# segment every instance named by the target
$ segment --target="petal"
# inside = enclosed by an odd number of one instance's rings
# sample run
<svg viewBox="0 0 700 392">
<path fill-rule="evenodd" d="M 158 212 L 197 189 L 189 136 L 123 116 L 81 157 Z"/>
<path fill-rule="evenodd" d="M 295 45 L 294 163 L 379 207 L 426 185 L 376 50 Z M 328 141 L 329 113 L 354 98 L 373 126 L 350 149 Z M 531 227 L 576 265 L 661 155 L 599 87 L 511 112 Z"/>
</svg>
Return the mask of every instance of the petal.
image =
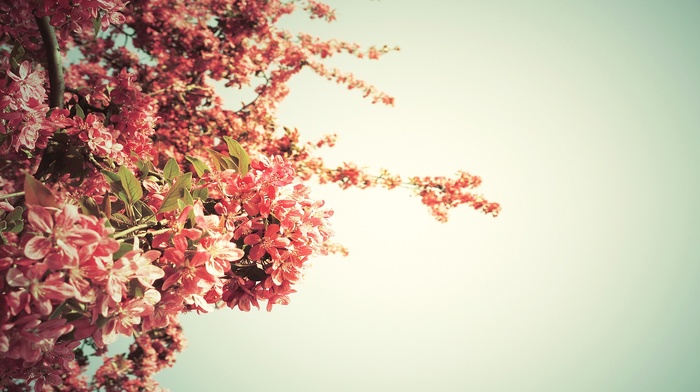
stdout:
<svg viewBox="0 0 700 392">
<path fill-rule="evenodd" d="M 247 236 L 246 236 L 244 240 L 244 243 L 247 245 L 251 245 L 256 244 L 260 242 L 261 238 L 259 235 L 255 234 L 251 234 Z"/>
<path fill-rule="evenodd" d="M 34 228 L 43 232 L 48 233 L 52 232 L 54 224 L 52 214 L 49 209 L 42 206 L 34 205 L 29 205 L 28 218 L 29 221 Z"/>
<path fill-rule="evenodd" d="M 80 215 L 76 206 L 71 204 L 66 204 L 62 210 L 57 214 L 56 219 L 56 225 L 63 227 L 69 227 L 73 225 L 79 221 Z"/>
<path fill-rule="evenodd" d="M 249 258 L 252 260 L 258 260 L 264 255 L 265 251 L 260 245 L 254 245 L 251 250 L 249 254 Z"/>
<path fill-rule="evenodd" d="M 33 260 L 39 260 L 45 257 L 50 251 L 52 247 L 51 241 L 45 237 L 35 236 L 28 241 L 25 246 L 24 252 L 25 256 Z"/>
<path fill-rule="evenodd" d="M 99 241 L 101 237 L 100 237 L 98 233 L 92 230 L 88 229 L 82 229 L 78 228 L 72 230 L 67 234 L 66 239 L 70 243 L 81 246 L 88 245 Z"/>
<path fill-rule="evenodd" d="M 19 76 L 23 79 L 25 79 L 29 73 L 30 65 L 29 61 L 25 61 L 20 65 L 19 72 Z"/>
<path fill-rule="evenodd" d="M 30 280 L 17 268 L 13 268 L 7 271 L 6 279 L 9 285 L 15 287 L 24 287 L 30 285 Z"/>
</svg>

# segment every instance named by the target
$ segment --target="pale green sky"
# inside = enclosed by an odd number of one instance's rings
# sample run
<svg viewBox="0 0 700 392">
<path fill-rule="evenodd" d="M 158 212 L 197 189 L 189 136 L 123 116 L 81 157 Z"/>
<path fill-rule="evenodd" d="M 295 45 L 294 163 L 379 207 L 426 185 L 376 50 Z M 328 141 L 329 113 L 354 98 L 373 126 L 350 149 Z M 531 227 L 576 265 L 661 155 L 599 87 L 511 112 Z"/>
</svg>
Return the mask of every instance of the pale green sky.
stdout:
<svg viewBox="0 0 700 392">
<path fill-rule="evenodd" d="M 693 1 L 464 1 L 334 0 L 338 21 L 329 25 L 297 18 L 287 21 L 292 28 L 367 44 L 398 45 L 403 49 L 379 61 L 334 60 L 334 64 L 365 78 L 397 97 L 396 108 L 369 105 L 360 95 L 305 72 L 292 82 L 292 93 L 280 112 L 280 123 L 299 128 L 310 140 L 324 133 L 338 132 L 338 145 L 326 155 L 329 162 L 352 161 L 409 175 L 451 174 L 461 168 L 484 177 L 483 193 L 504 205 L 502 215 L 494 220 L 465 208 L 455 211 L 449 224 L 436 223 L 417 199 L 402 191 L 341 191 L 331 187 L 316 187 L 316 195 L 334 206 L 336 239 L 351 248 L 351 257 L 317 258 L 290 305 L 267 312 L 220 311 L 209 315 L 183 317 L 190 345 L 174 367 L 157 378 L 172 391 L 210 390 L 263 391 L 691 391 L 700 390 L 700 228 L 698 154 L 700 147 L 700 3 Z"/>
</svg>

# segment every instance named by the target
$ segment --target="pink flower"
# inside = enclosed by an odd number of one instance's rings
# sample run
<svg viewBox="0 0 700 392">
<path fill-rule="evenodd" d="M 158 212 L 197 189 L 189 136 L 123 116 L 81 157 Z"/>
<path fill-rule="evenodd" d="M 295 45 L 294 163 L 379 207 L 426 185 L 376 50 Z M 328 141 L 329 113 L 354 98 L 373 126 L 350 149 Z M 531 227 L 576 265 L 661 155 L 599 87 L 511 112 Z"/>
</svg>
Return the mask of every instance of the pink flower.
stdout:
<svg viewBox="0 0 700 392">
<path fill-rule="evenodd" d="M 127 336 L 131 335 L 134 331 L 135 326 L 140 324 L 142 316 L 147 316 L 153 312 L 153 306 L 142 299 L 132 299 L 120 304 L 118 311 L 112 316 L 102 330 L 103 343 L 108 344 L 114 342 L 118 334 L 122 334 Z"/>
<path fill-rule="evenodd" d="M 52 302 L 57 303 L 61 303 L 67 299 L 73 297 L 77 294 L 74 287 L 66 283 L 62 273 L 57 272 L 44 277 L 48 269 L 47 265 L 42 263 L 38 263 L 26 269 L 23 273 L 19 268 L 13 268 L 8 270 L 6 279 L 10 286 L 24 288 L 30 295 L 34 301 L 33 303 L 42 315 L 49 315 L 53 309 Z"/>
<path fill-rule="evenodd" d="M 57 338 L 69 332 L 73 329 L 72 325 L 66 323 L 66 319 L 56 319 L 41 322 L 38 315 L 29 315 L 21 318 L 15 322 L 13 326 L 8 332 L 10 339 L 9 349 L 4 355 L 9 358 L 20 358 L 30 363 L 40 360 L 45 353 L 52 350 Z"/>
<path fill-rule="evenodd" d="M 147 288 L 151 288 L 154 281 L 163 277 L 165 273 L 161 268 L 152 263 L 160 257 L 160 251 L 156 250 L 150 250 L 146 252 L 142 252 L 141 250 L 135 250 L 126 253 L 122 258 L 130 260 L 133 273 L 133 277 L 137 278 L 142 285 Z"/>
<path fill-rule="evenodd" d="M 210 254 L 210 258 L 206 263 L 207 272 L 214 276 L 222 276 L 231 269 L 231 263 L 240 259 L 244 256 L 244 251 L 240 249 L 232 241 L 233 233 L 228 233 L 217 237 L 212 236 L 203 238 L 200 244 L 204 250 Z"/>
<path fill-rule="evenodd" d="M 26 102 L 33 98 L 43 102 L 46 92 L 43 86 L 44 78 L 41 71 L 31 71 L 31 65 L 29 61 L 25 61 L 19 66 L 18 73 L 14 73 L 8 70 L 7 75 L 11 78 L 18 84 L 22 101 Z"/>
<path fill-rule="evenodd" d="M 257 234 L 251 234 L 245 237 L 244 242 L 247 245 L 252 245 L 249 255 L 250 259 L 256 261 L 261 259 L 265 253 L 269 254 L 273 259 L 279 259 L 280 255 L 279 250 L 285 250 L 290 244 L 289 239 L 280 236 L 280 226 L 277 224 L 270 224 L 267 228 L 263 237 L 261 237 Z"/>
<path fill-rule="evenodd" d="M 26 257 L 35 260 L 47 258 L 47 262 L 53 269 L 66 268 L 74 268 L 78 266 L 78 251 L 80 247 L 91 245 L 100 241 L 100 236 L 94 231 L 80 226 L 80 215 L 75 205 L 66 204 L 62 210 L 36 205 L 29 205 L 28 220 L 34 229 L 39 231 L 42 235 L 38 234 L 34 236 L 26 243 L 24 252 Z"/>
</svg>

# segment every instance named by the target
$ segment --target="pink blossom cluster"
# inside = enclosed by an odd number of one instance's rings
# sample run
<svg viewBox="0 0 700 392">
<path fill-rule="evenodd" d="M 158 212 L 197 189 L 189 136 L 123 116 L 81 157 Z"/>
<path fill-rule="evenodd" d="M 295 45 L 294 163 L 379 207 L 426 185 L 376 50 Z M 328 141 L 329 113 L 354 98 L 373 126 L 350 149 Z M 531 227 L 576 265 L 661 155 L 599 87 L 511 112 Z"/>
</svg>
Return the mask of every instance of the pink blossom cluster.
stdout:
<svg viewBox="0 0 700 392">
<path fill-rule="evenodd" d="M 118 25 L 124 22 L 124 16 L 122 12 L 126 3 L 120 0 L 25 0 L 21 1 L 11 0 L 0 0 L 0 36 L 6 34 L 18 42 L 28 51 L 33 52 L 41 49 L 42 39 L 36 27 L 35 18 L 48 17 L 51 25 L 56 27 L 58 43 L 64 49 L 67 43 L 73 41 L 72 34 L 87 36 L 94 36 L 96 29 L 104 31 L 111 25 Z"/>
<path fill-rule="evenodd" d="M 175 325 L 178 314 L 191 310 L 206 312 L 225 305 L 246 310 L 266 300 L 268 312 L 275 303 L 286 304 L 310 255 L 326 253 L 324 246 L 331 235 L 327 220 L 333 213 L 309 197 L 309 189 L 297 180 L 292 165 L 279 157 L 267 158 L 252 161 L 250 171 L 242 176 L 237 170 L 207 171 L 191 189 L 193 193 L 207 196 L 172 211 L 158 212 L 154 218 L 160 223 L 116 232 L 107 225 L 108 219 L 85 214 L 68 200 L 58 203 L 53 195 L 39 204 L 28 198 L 25 227 L 18 235 L 6 233 L 7 244 L 0 247 L 0 305 L 0 366 L 9 378 L 40 379 L 57 386 L 61 376 L 69 371 L 77 343 L 89 338 L 99 349 L 114 341 L 118 335 L 140 335 Z M 180 185 L 175 179 L 172 183 L 145 180 L 143 202 L 154 211 L 161 211 L 171 189 Z"/>
<path fill-rule="evenodd" d="M 297 129 L 279 132 L 275 110 L 289 92 L 288 80 L 306 67 L 327 78 L 361 91 L 374 102 L 393 105 L 393 98 L 350 74 L 326 67 L 322 61 L 340 52 L 372 60 L 399 48 L 373 47 L 363 51 L 358 44 L 285 31 L 275 24 L 299 6 L 313 18 L 335 20 L 333 9 L 316 0 L 212 0 L 190 1 L 147 0 L 0 0 L 0 265 L 0 387 L 9 390 L 88 390 L 87 382 L 81 375 L 88 363 L 84 348 L 91 347 L 94 355 L 104 355 L 106 346 L 121 334 L 136 338 L 128 354 L 106 358 L 89 387 L 108 391 L 157 389 L 152 373 L 172 364 L 174 354 L 184 346 L 177 318 L 184 311 L 206 312 L 226 306 L 247 311 L 265 301 L 268 309 L 288 302 L 312 255 L 348 251 L 328 241 L 332 234 L 327 222 L 333 212 L 311 198 L 304 181 L 334 182 L 343 187 L 411 187 L 439 220 L 446 220 L 446 210 L 462 203 L 496 216 L 501 207 L 467 191 L 480 184 L 477 176 L 411 178 L 407 183 L 384 169 L 374 177 L 353 163 L 329 169 L 313 150 L 336 143 L 333 135 L 316 142 L 302 142 Z M 227 110 L 213 83 L 254 91 L 256 96 L 236 110 Z M 262 155 L 251 162 L 248 151 Z"/>
<path fill-rule="evenodd" d="M 36 148 L 44 148 L 53 132 L 53 125 L 45 118 L 49 108 L 46 103 L 47 93 L 45 87 L 45 74 L 41 66 L 33 64 L 26 60 L 19 64 L 12 65 L 9 57 L 3 57 L 0 61 L 0 69 L 5 70 L 4 74 L 0 72 L 0 154 L 17 153 L 20 149 L 30 151 Z"/>
<path fill-rule="evenodd" d="M 323 202 L 309 199 L 309 189 L 297 180 L 291 164 L 278 157 L 269 160 L 263 157 L 252 162 L 250 171 L 244 177 L 232 169 L 206 173 L 197 187 L 208 191 L 209 199 L 196 201 L 193 206 L 183 210 L 176 222 L 182 226 L 191 212 L 195 223 L 192 227 L 168 231 L 155 237 L 153 247 L 164 251 L 160 263 L 165 272 L 162 290 L 164 298 L 182 298 L 181 303 L 171 301 L 159 306 L 162 315 L 175 314 L 184 309 L 206 312 L 223 305 L 247 311 L 253 306 L 259 307 L 259 300 L 267 301 L 268 312 L 277 303 L 285 304 L 289 302 L 288 295 L 294 292 L 292 286 L 299 280 L 306 262 L 311 255 L 326 253 L 325 245 L 332 234 L 327 221 L 333 212 L 323 207 Z M 147 323 L 154 322 L 154 326 L 164 325 L 153 317 L 145 319 Z"/>
<path fill-rule="evenodd" d="M 109 236 L 114 231 L 105 226 L 106 219 L 81 214 L 75 205 L 50 206 L 27 203 L 26 223 L 22 234 L 13 236 L 6 235 L 7 244 L 0 247 L 0 288 L 3 294 L 0 299 L 0 364 L 7 381 L 12 378 L 37 379 L 36 389 L 43 381 L 59 386 L 62 375 L 71 370 L 72 352 L 81 340 L 90 337 L 100 346 L 114 339 L 118 333 L 132 334 L 141 317 L 151 313 L 159 297 L 152 285 L 164 272 L 150 263 L 159 252 L 143 252 L 139 249 L 131 250 L 114 260 L 113 255 L 120 247 L 118 242 Z"/>
</svg>

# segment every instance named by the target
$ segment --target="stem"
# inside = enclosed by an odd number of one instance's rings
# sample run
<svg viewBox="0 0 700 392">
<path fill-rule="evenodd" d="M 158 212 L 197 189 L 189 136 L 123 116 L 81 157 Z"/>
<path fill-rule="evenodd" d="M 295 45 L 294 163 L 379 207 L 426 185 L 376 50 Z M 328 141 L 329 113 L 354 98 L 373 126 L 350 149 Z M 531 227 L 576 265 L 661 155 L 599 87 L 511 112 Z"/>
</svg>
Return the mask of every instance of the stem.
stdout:
<svg viewBox="0 0 700 392">
<path fill-rule="evenodd" d="M 127 235 L 142 229 L 148 229 L 148 228 L 167 223 L 168 222 L 164 220 L 156 223 L 145 223 L 131 227 L 122 231 L 118 233 L 114 234 L 113 238 L 117 239 L 118 238 L 124 237 Z M 167 229 L 170 230 L 170 228 Z"/>
<path fill-rule="evenodd" d="M 4 200 L 13 197 L 18 196 L 22 196 L 26 193 L 22 191 L 21 192 L 17 192 L 9 194 L 1 195 L 0 196 L 0 200 Z"/>
<path fill-rule="evenodd" d="M 50 24 L 50 19 L 47 15 L 41 18 L 35 18 L 39 29 L 46 49 L 48 73 L 50 86 L 49 99 L 49 107 L 63 108 L 64 89 L 65 89 L 62 64 L 57 39 L 54 28 Z"/>
</svg>

